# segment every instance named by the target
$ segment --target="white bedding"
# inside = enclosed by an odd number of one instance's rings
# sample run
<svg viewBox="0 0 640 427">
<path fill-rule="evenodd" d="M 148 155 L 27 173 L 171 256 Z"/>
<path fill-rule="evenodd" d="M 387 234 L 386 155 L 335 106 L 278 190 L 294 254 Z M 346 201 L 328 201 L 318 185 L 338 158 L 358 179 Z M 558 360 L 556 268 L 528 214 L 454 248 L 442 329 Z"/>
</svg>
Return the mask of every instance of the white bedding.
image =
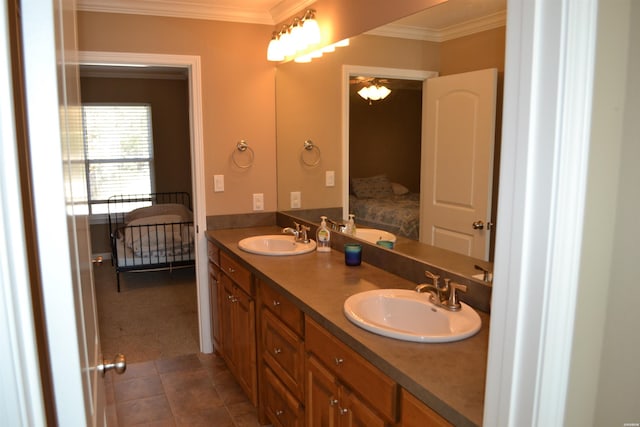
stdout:
<svg viewBox="0 0 640 427">
<path fill-rule="evenodd" d="M 134 210 L 127 215 L 128 223 L 119 230 L 116 241 L 118 261 L 118 265 L 124 267 L 128 266 L 160 264 L 194 260 L 195 255 L 192 212 L 180 205 L 155 205 Z"/>
</svg>

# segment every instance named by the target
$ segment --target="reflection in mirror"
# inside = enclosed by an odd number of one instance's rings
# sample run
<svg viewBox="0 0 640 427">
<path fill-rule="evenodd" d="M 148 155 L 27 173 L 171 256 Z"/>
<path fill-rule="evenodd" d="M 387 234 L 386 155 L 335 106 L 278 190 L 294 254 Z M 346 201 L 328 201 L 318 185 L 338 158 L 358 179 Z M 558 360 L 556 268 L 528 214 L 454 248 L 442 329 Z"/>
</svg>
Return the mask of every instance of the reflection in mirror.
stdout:
<svg viewBox="0 0 640 427">
<path fill-rule="evenodd" d="M 423 71 L 437 71 L 441 76 L 494 67 L 502 73 L 504 58 L 504 0 L 486 2 L 495 8 L 481 11 L 490 17 L 479 28 L 480 20 L 457 27 L 451 17 L 444 19 L 443 15 L 450 14 L 458 2 L 451 0 L 446 3 L 430 9 L 423 14 L 431 14 L 432 23 L 437 21 L 448 28 L 440 31 L 417 29 L 418 17 L 409 17 L 412 31 L 406 31 L 406 27 L 391 26 L 352 38 L 350 47 L 308 64 L 285 63 L 278 66 L 276 76 L 277 151 L 278 171 L 278 210 L 291 211 L 291 192 L 301 192 L 301 207 L 290 212 L 304 218 L 306 210 L 312 212 L 306 219 L 319 222 L 317 212 L 341 212 L 329 218 L 344 222 L 347 214 L 342 209 L 348 205 L 349 178 L 367 178 L 378 173 L 358 170 L 350 161 L 357 157 L 365 163 L 376 164 L 380 160 L 370 159 L 372 149 L 350 150 L 348 142 L 355 144 L 352 132 L 347 133 L 346 118 L 356 114 L 344 105 L 350 79 L 357 77 L 357 73 L 344 75 L 347 66 L 366 67 L 379 67 Z M 302 162 L 303 142 L 310 139 L 321 149 L 322 156 L 316 166 L 309 166 Z M 397 178 L 394 174 L 389 180 L 401 184 L 413 193 L 419 192 L 414 179 Z M 327 174 L 333 173 L 334 185 L 328 185 Z M 400 34 L 420 34 L 419 39 L 402 36 Z M 407 150 L 415 152 L 414 160 L 421 158 L 415 147 Z M 362 100 L 361 107 L 378 107 Z M 358 144 L 368 145 L 365 136 Z M 401 253 L 403 244 L 393 249 Z M 497 199 L 497 188 L 493 188 L 493 196 Z M 387 153 L 386 162 L 394 157 Z M 490 263 L 477 263 L 490 268 Z M 420 246 L 412 243 L 413 249 Z M 502 104 L 498 101 L 498 112 Z M 496 164 L 500 156 L 495 156 Z"/>
</svg>

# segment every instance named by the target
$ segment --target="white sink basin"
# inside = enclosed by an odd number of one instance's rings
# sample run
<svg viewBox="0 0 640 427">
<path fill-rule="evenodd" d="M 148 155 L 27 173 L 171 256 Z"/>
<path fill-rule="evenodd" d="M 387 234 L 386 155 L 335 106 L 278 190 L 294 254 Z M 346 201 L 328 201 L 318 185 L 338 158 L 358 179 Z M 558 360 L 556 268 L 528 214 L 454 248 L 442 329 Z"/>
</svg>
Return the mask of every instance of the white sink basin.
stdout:
<svg viewBox="0 0 640 427">
<path fill-rule="evenodd" d="M 467 304 L 461 303 L 462 307 L 460 311 L 452 312 L 436 306 L 429 301 L 430 293 L 419 293 L 413 290 L 395 289 L 381 289 L 362 292 L 351 296 L 344 302 L 344 312 L 347 318 L 358 326 L 371 332 L 400 340 L 429 343 L 448 342 L 462 340 L 471 336 L 478 332 L 481 326 L 480 316 Z"/>
<path fill-rule="evenodd" d="M 380 240 L 387 241 L 396 242 L 396 236 L 389 232 L 382 230 L 370 228 L 359 228 L 358 226 L 354 237 L 370 242 L 374 244 Z"/>
<path fill-rule="evenodd" d="M 316 249 L 316 243 L 313 239 L 306 243 L 296 242 L 294 236 L 286 235 L 261 235 L 243 239 L 238 242 L 240 249 L 251 253 L 263 255 L 276 256 L 298 255 L 311 252 Z"/>
</svg>

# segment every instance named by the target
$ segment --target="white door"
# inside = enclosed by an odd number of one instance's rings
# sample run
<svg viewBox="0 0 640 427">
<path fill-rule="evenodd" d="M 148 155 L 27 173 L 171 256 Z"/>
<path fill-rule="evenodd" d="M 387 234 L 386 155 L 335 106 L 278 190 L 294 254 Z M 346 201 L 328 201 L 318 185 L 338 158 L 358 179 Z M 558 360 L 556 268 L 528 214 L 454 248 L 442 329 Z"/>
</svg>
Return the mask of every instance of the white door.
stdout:
<svg viewBox="0 0 640 427">
<path fill-rule="evenodd" d="M 429 79 L 425 81 L 423 89 L 423 135 L 422 139 L 420 241 L 426 243 L 473 257 L 488 260 L 489 255 L 491 206 L 496 103 L 497 69 L 477 71 Z"/>
<path fill-rule="evenodd" d="M 24 0 L 22 6 L 23 40 L 26 108 L 31 166 L 31 176 L 42 292 L 51 377 L 58 426 L 101 426 L 105 424 L 105 399 L 102 377 L 97 368 L 102 362 L 100 347 L 93 281 L 87 211 L 85 203 L 84 157 L 78 76 L 75 17 L 72 0 Z"/>
</svg>

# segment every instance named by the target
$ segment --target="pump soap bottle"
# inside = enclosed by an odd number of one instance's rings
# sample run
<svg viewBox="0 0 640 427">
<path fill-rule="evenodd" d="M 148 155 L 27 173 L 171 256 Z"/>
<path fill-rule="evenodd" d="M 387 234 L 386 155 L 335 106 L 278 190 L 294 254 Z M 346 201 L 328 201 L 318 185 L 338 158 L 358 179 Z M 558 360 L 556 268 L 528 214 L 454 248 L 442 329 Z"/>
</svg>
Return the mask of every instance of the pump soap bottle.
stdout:
<svg viewBox="0 0 640 427">
<path fill-rule="evenodd" d="M 345 233 L 354 236 L 356 235 L 355 215 L 353 214 L 349 214 L 348 216 L 349 218 L 347 223 Z"/>
<path fill-rule="evenodd" d="M 327 252 L 331 251 L 330 241 L 331 235 L 326 223 L 327 216 L 321 216 L 321 223 L 318 229 L 316 234 L 317 240 L 317 246 L 316 248 L 318 252 Z"/>
</svg>

